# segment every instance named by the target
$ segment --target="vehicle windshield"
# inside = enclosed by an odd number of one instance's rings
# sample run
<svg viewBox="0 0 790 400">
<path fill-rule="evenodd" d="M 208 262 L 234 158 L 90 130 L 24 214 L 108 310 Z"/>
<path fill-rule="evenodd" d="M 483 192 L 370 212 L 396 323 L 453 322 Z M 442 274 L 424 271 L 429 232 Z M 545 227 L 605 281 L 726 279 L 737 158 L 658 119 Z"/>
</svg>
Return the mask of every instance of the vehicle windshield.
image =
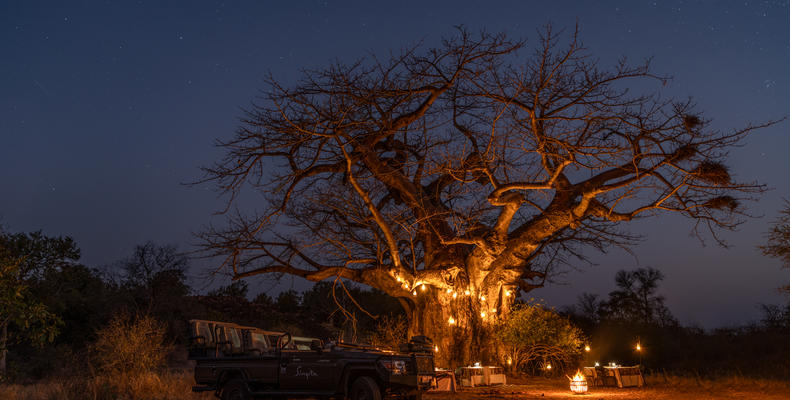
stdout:
<svg viewBox="0 0 790 400">
<path fill-rule="evenodd" d="M 263 351 L 269 349 L 270 345 L 266 335 L 262 333 L 252 332 L 250 337 L 251 341 L 251 347 Z"/>
</svg>

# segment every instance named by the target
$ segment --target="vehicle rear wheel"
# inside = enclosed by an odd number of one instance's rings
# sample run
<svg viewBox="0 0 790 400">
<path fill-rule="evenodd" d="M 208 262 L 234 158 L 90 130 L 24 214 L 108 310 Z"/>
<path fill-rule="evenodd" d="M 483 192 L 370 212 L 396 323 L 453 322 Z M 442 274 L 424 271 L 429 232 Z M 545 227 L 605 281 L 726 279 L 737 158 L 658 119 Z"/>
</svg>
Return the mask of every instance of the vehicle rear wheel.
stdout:
<svg viewBox="0 0 790 400">
<path fill-rule="evenodd" d="M 381 393 L 378 384 L 372 378 L 363 376 L 355 380 L 351 388 L 351 400 L 381 400 Z"/>
<path fill-rule="evenodd" d="M 248 387 L 245 382 L 241 379 L 232 379 L 225 384 L 222 389 L 221 396 L 221 400 L 248 400 L 251 398 Z"/>
</svg>

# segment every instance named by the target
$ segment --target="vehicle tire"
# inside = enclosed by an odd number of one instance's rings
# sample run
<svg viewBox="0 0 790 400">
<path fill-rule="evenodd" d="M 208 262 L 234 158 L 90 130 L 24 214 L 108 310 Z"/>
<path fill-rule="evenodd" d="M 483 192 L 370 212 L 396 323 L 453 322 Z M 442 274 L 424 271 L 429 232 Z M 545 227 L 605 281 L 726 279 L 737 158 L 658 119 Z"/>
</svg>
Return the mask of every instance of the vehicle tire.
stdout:
<svg viewBox="0 0 790 400">
<path fill-rule="evenodd" d="M 350 395 L 350 400 L 381 400 L 381 392 L 377 383 L 372 378 L 363 376 L 364 377 L 357 378 L 352 385 Z"/>
<path fill-rule="evenodd" d="M 222 386 L 221 396 L 221 400 L 247 400 L 252 399 L 248 388 L 244 380 L 240 379 L 232 379 Z"/>
</svg>

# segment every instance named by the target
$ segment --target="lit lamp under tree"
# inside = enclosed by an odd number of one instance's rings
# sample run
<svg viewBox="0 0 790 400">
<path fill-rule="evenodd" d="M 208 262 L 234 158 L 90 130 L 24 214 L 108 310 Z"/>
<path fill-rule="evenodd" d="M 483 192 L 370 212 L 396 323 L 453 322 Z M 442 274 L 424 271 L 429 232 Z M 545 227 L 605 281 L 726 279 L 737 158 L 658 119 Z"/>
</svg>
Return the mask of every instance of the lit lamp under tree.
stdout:
<svg viewBox="0 0 790 400">
<path fill-rule="evenodd" d="M 584 349 L 585 353 L 585 365 L 589 365 L 589 357 L 591 349 L 590 345 L 585 345 Z"/>
<path fill-rule="evenodd" d="M 637 352 L 639 359 L 639 365 L 641 369 L 642 363 L 642 351 L 641 340 L 638 339 L 636 344 L 635 347 L 635 351 Z"/>
</svg>

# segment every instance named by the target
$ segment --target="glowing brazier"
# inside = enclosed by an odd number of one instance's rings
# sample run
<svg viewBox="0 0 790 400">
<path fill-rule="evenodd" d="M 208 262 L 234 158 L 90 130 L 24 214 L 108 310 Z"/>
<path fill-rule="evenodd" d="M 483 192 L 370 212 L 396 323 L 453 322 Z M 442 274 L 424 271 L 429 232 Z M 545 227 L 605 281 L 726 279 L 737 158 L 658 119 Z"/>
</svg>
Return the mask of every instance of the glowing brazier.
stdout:
<svg viewBox="0 0 790 400">
<path fill-rule="evenodd" d="M 584 376 L 581 372 L 577 370 L 577 373 L 570 380 L 570 389 L 573 393 L 578 394 L 582 394 L 586 393 L 588 389 L 586 380 Z"/>
</svg>

